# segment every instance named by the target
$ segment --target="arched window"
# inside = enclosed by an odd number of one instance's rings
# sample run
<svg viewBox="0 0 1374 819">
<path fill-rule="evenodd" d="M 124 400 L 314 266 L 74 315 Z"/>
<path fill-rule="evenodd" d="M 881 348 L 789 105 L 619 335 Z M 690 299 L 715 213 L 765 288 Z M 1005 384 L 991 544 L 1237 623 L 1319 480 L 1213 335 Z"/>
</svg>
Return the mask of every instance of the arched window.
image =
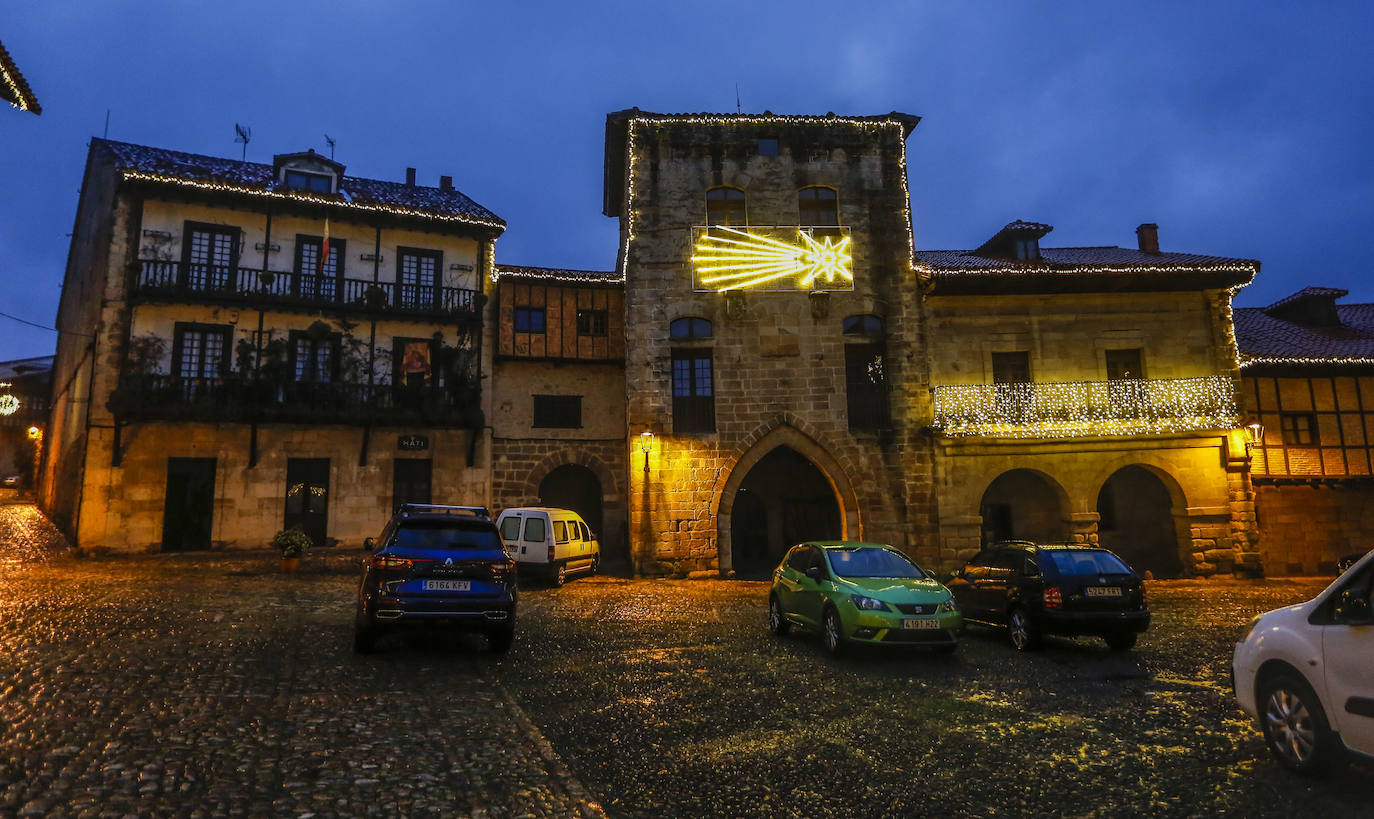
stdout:
<svg viewBox="0 0 1374 819">
<path fill-rule="evenodd" d="M 799 224 L 803 226 L 839 226 L 838 214 L 837 195 L 835 188 L 819 186 L 803 187 L 799 192 Z"/>
<path fill-rule="evenodd" d="M 877 315 L 854 315 L 844 318 L 842 325 L 842 331 L 844 335 L 881 336 L 883 329 L 883 321 Z"/>
<path fill-rule="evenodd" d="M 674 341 L 682 341 L 708 339 L 712 338 L 713 334 L 712 323 L 707 319 L 695 317 L 685 317 L 673 320 L 670 324 L 670 339 Z"/>
<path fill-rule="evenodd" d="M 733 187 L 716 187 L 708 190 L 706 194 L 707 216 L 707 225 L 712 226 L 722 225 L 737 226 L 747 226 L 746 199 L 744 191 Z"/>
</svg>

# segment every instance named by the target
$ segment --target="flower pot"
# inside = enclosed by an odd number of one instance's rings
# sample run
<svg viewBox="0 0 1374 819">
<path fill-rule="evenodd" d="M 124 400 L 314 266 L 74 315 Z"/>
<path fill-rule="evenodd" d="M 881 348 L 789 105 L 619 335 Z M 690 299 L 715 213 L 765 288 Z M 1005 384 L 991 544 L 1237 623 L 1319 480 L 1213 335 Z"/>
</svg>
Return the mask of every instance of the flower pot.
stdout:
<svg viewBox="0 0 1374 819">
<path fill-rule="evenodd" d="M 299 566 L 300 558 L 298 557 L 284 557 L 281 558 L 281 564 L 283 572 L 290 574 L 296 572 Z"/>
</svg>

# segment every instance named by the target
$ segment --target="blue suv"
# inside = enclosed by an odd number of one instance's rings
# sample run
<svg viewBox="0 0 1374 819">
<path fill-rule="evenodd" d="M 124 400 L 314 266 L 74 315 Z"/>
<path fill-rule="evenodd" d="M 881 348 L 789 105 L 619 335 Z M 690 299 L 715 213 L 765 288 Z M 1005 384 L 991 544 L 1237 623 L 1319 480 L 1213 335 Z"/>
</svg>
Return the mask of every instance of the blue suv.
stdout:
<svg viewBox="0 0 1374 819">
<path fill-rule="evenodd" d="M 414 626 L 446 626 L 484 632 L 493 651 L 505 651 L 513 642 L 517 599 L 516 564 L 506 553 L 498 532 L 485 508 L 420 504 L 405 504 L 397 510 L 378 539 L 366 538 L 364 548 L 372 553 L 364 560 L 358 595 L 354 647 L 360 653 L 372 652 L 379 637 L 388 632 Z"/>
</svg>

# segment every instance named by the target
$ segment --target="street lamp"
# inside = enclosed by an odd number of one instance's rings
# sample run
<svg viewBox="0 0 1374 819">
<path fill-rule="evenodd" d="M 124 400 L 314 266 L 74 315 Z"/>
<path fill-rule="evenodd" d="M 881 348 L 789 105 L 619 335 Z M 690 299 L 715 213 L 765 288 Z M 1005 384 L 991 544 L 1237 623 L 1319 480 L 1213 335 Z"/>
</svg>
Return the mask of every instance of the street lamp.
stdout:
<svg viewBox="0 0 1374 819">
<path fill-rule="evenodd" d="M 654 440 L 654 436 L 652 432 L 646 430 L 639 435 L 639 447 L 645 456 L 644 470 L 647 474 L 649 470 L 649 456 L 653 446 Z"/>
<path fill-rule="evenodd" d="M 1254 422 L 1245 426 L 1247 449 L 1247 453 L 1249 449 L 1262 444 L 1264 440 L 1264 425 L 1258 422 Z"/>
</svg>

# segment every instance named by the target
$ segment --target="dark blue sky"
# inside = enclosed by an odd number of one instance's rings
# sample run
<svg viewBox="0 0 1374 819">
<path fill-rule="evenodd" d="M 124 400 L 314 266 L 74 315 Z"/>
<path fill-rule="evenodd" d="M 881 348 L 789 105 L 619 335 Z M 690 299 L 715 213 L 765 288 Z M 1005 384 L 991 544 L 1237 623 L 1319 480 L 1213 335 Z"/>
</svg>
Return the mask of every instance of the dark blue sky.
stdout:
<svg viewBox="0 0 1374 819">
<path fill-rule="evenodd" d="M 1193 0 L 1126 4 L 1068 0 L 950 0 L 892 3 L 673 3 L 264 2 L 9 0 L 0 36 L 44 107 L 42 117 L 0 108 L 0 310 L 50 326 L 54 320 L 88 138 L 102 133 L 108 108 L 110 138 L 214 155 L 238 157 L 234 122 L 253 127 L 248 159 L 325 146 L 328 132 L 350 174 L 400 180 L 409 165 L 431 186 L 442 174 L 511 224 L 498 246 L 499 262 L 610 269 L 616 260 L 616 223 L 600 214 L 604 114 L 632 106 L 659 112 L 734 111 L 737 82 L 744 112 L 876 114 L 896 109 L 925 117 L 908 142 L 915 237 L 919 249 L 971 248 L 1017 217 L 1056 226 L 1044 245 L 1134 245 L 1136 224 L 1157 221 L 1162 249 L 1260 259 L 1264 270 L 1237 303 L 1262 306 L 1307 284 L 1347 287 L 1353 300 L 1374 301 L 1374 289 L 1361 282 L 1374 215 L 1374 48 L 1374 3 L 1363 0 L 1293 4 Z M 0 360 L 52 353 L 56 334 L 0 318 Z"/>
</svg>

